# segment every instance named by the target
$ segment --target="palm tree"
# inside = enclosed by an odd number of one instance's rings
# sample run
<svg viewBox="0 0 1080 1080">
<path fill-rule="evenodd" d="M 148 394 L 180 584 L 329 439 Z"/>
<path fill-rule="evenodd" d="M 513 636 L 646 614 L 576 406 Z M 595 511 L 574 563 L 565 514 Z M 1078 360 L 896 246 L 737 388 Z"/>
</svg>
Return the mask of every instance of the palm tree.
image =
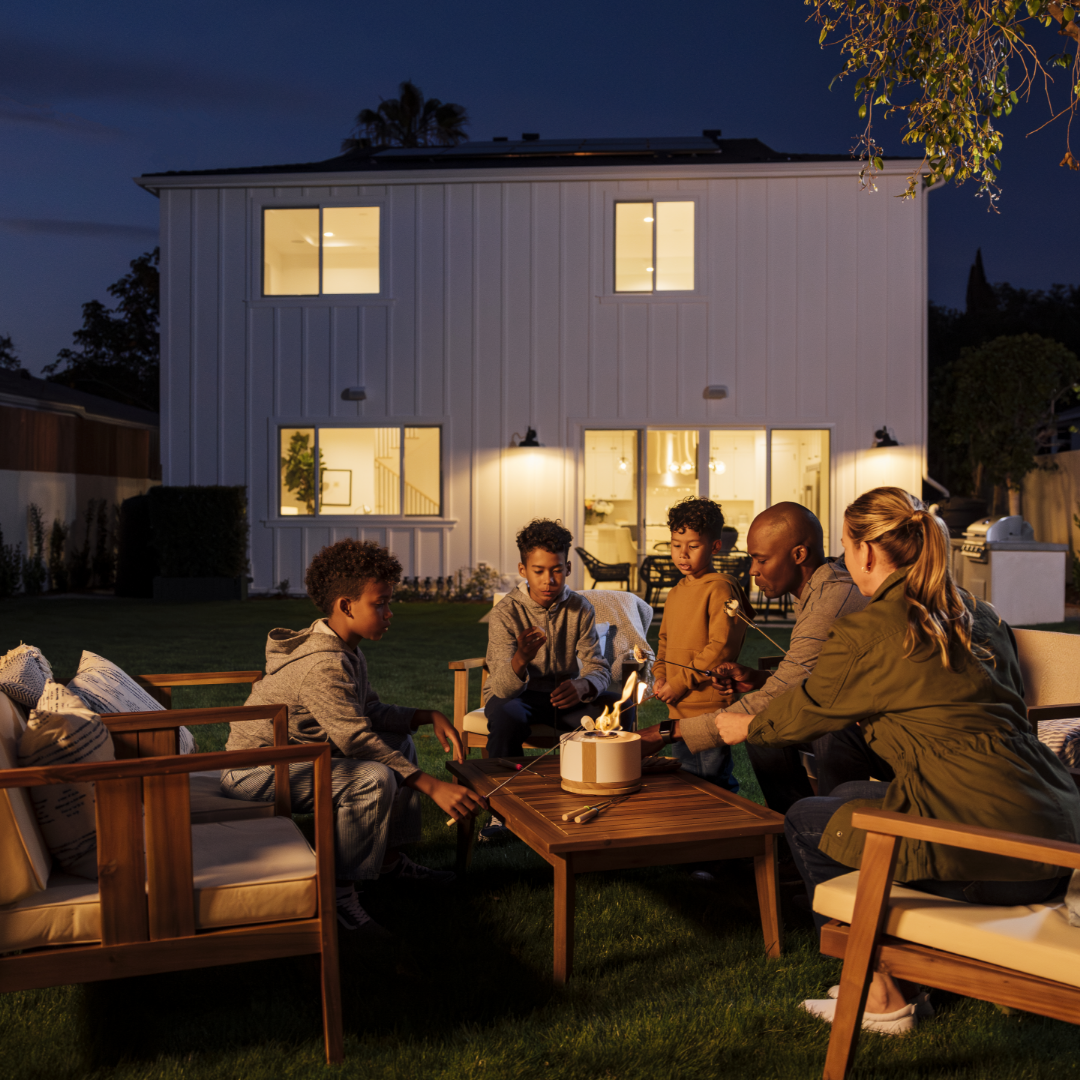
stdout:
<svg viewBox="0 0 1080 1080">
<path fill-rule="evenodd" d="M 381 99 L 377 110 L 364 109 L 357 115 L 353 135 L 342 142 L 342 152 L 372 146 L 400 146 L 404 147 L 453 146 L 469 138 L 464 129 L 469 120 L 465 107 L 454 103 L 444 103 L 435 98 L 425 99 L 421 90 L 409 79 L 399 84 L 399 98 Z"/>
</svg>

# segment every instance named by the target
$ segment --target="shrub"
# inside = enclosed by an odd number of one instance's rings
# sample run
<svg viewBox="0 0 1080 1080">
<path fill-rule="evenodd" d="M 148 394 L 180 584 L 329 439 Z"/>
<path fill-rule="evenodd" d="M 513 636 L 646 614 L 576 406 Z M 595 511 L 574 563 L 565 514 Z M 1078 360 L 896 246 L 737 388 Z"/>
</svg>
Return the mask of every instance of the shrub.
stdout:
<svg viewBox="0 0 1080 1080">
<path fill-rule="evenodd" d="M 36 595 L 44 592 L 46 580 L 46 568 L 44 554 L 45 544 L 43 518 L 41 508 L 32 501 L 28 507 L 28 550 L 22 566 L 22 578 L 24 590 L 28 595 Z"/>
<path fill-rule="evenodd" d="M 183 578 L 210 577 L 245 578 L 248 571 L 247 549 L 248 531 L 246 488 L 242 486 L 211 486 L 155 487 L 148 492 L 151 542 L 157 555 L 160 576 Z"/>
<path fill-rule="evenodd" d="M 68 567 L 69 587 L 75 590 L 82 590 L 89 587 L 91 574 L 91 534 L 94 518 L 94 500 L 89 500 L 83 519 L 84 527 L 83 542 L 81 547 L 75 546 L 75 536 L 76 522 L 71 526 L 71 545 L 69 549 Z"/>
<path fill-rule="evenodd" d="M 120 507 L 117 542 L 117 560 L 115 589 L 118 596 L 136 598 L 150 598 L 153 594 L 153 579 L 158 573 L 157 558 L 151 540 L 149 496 L 144 494 L 125 499 Z"/>
<path fill-rule="evenodd" d="M 22 568 L 21 544 L 10 545 L 4 544 L 2 530 L 0 530 L 0 598 L 12 597 L 19 588 Z"/>
<path fill-rule="evenodd" d="M 65 559 L 65 547 L 70 531 L 70 527 L 59 519 L 54 519 L 49 538 L 48 567 L 50 586 L 51 590 L 63 592 L 68 590 L 69 584 L 68 570 Z"/>
<path fill-rule="evenodd" d="M 104 498 L 97 502 L 94 512 L 96 520 L 95 539 L 95 549 L 92 561 L 92 577 L 97 588 L 104 589 L 112 587 L 114 583 L 116 560 L 116 531 L 112 524 L 117 512 L 115 506 L 110 507 Z"/>
</svg>

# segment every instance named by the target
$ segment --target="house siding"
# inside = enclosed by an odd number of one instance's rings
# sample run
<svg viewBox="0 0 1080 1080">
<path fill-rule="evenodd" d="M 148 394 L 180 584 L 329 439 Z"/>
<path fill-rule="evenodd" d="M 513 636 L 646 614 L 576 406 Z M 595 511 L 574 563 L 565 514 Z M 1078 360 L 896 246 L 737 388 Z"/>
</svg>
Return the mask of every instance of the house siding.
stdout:
<svg viewBox="0 0 1080 1080">
<path fill-rule="evenodd" d="M 562 518 L 581 537 L 581 431 L 586 426 L 831 427 L 832 535 L 837 546 L 842 507 L 883 475 L 880 460 L 866 454 L 874 429 L 886 423 L 906 446 L 886 477 L 918 491 L 925 444 L 925 197 L 902 201 L 903 170 L 879 177 L 877 193 L 861 192 L 849 163 L 805 175 L 792 168 L 673 177 L 429 177 L 412 173 L 375 185 L 267 185 L 162 186 L 162 462 L 166 484 L 247 483 L 251 507 L 254 589 L 302 581 L 306 563 L 321 546 L 346 535 L 391 544 L 410 574 L 440 575 L 484 560 L 508 572 L 517 565 L 514 533 L 535 514 Z M 279 519 L 276 514 L 276 423 L 335 421 L 442 424 L 445 524 L 363 519 Z M 383 206 L 384 298 L 264 298 L 259 294 L 259 206 L 266 197 L 307 202 L 378 199 Z M 612 198 L 682 196 L 699 203 L 698 288 L 693 295 L 636 297 L 609 294 Z M 508 449 L 512 435 L 533 425 L 546 449 L 532 455 Z M 727 400 L 705 401 L 702 389 L 718 382 L 729 387 Z M 366 402 L 341 401 L 342 388 L 365 386 Z"/>
</svg>

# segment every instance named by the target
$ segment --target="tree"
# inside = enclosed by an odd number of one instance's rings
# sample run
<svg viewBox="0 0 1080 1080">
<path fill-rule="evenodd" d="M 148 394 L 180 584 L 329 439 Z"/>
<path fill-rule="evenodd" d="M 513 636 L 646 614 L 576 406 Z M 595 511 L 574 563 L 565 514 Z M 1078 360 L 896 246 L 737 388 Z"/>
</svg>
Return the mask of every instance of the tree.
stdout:
<svg viewBox="0 0 1080 1080">
<path fill-rule="evenodd" d="M 292 434 L 286 456 L 280 459 L 285 487 L 288 492 L 294 495 L 299 502 L 303 503 L 307 514 L 315 514 L 315 468 L 314 447 L 310 445 L 311 435 L 297 431 Z M 320 465 L 320 478 L 325 468 L 321 446 L 319 451 Z"/>
<path fill-rule="evenodd" d="M 975 179 L 994 207 L 998 195 L 997 176 L 1002 137 L 994 124 L 1037 85 L 1046 90 L 1049 103 L 1053 80 L 1049 68 L 1070 68 L 1068 104 L 1051 105 L 1051 119 L 1067 113 L 1071 124 L 1080 93 L 1080 56 L 1063 51 L 1042 56 L 1027 38 L 1027 29 L 1056 25 L 1073 50 L 1080 41 L 1080 29 L 1073 6 L 1049 0 L 804 0 L 821 29 L 819 43 L 838 45 L 845 59 L 838 79 L 853 75 L 859 116 L 867 121 L 859 145 L 864 165 L 859 177 L 872 185 L 875 171 L 882 167 L 882 152 L 873 135 L 874 109 L 880 106 L 886 118 L 898 114 L 902 121 L 902 142 L 923 146 L 923 163 L 909 176 L 905 197 L 914 196 L 921 173 L 928 184 Z M 1080 163 L 1072 155 L 1067 136 L 1063 164 L 1078 170 Z"/>
<path fill-rule="evenodd" d="M 15 352 L 12 338 L 10 336 L 0 335 L 0 370 L 5 370 L 15 372 L 21 370 L 21 363 Z"/>
<path fill-rule="evenodd" d="M 977 348 L 963 348 L 956 365 L 950 428 L 952 443 L 965 449 L 975 491 L 979 490 L 984 479 L 993 485 L 1008 485 L 1010 513 L 1019 513 L 1019 493 L 1023 477 L 1036 467 L 1035 455 L 1057 437 L 1055 413 L 1058 402 L 1074 392 L 1080 379 L 1080 361 L 1074 353 L 1061 344 L 1033 333 L 999 337 Z"/>
<path fill-rule="evenodd" d="M 399 146 L 404 147 L 453 146 L 469 138 L 464 129 L 469 120 L 465 107 L 452 103 L 444 103 L 435 98 L 425 99 L 421 90 L 410 79 L 399 84 L 399 98 L 381 99 L 377 110 L 364 109 L 357 115 L 353 135 L 342 142 L 342 152 L 370 146 Z"/>
<path fill-rule="evenodd" d="M 75 349 L 61 349 L 55 362 L 43 368 L 51 381 L 154 412 L 159 409 L 159 248 L 139 256 L 130 263 L 131 271 L 108 288 L 108 293 L 119 301 L 111 311 L 96 299 L 83 305 L 83 327 L 74 332 Z"/>
</svg>

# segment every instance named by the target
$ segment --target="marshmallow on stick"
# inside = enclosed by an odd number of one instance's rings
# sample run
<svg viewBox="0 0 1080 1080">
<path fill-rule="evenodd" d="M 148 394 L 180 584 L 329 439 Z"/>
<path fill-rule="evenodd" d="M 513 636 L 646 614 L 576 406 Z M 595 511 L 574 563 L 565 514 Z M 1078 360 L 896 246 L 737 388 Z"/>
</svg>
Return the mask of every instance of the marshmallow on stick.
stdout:
<svg viewBox="0 0 1080 1080">
<path fill-rule="evenodd" d="M 738 598 L 733 598 L 725 604 L 725 611 L 730 617 L 739 619 L 747 625 L 760 633 L 787 657 L 789 651 L 781 647 L 780 645 L 755 623 L 745 617 L 741 610 L 741 604 Z M 801 661 L 795 661 L 809 673 L 813 669 Z"/>
</svg>

